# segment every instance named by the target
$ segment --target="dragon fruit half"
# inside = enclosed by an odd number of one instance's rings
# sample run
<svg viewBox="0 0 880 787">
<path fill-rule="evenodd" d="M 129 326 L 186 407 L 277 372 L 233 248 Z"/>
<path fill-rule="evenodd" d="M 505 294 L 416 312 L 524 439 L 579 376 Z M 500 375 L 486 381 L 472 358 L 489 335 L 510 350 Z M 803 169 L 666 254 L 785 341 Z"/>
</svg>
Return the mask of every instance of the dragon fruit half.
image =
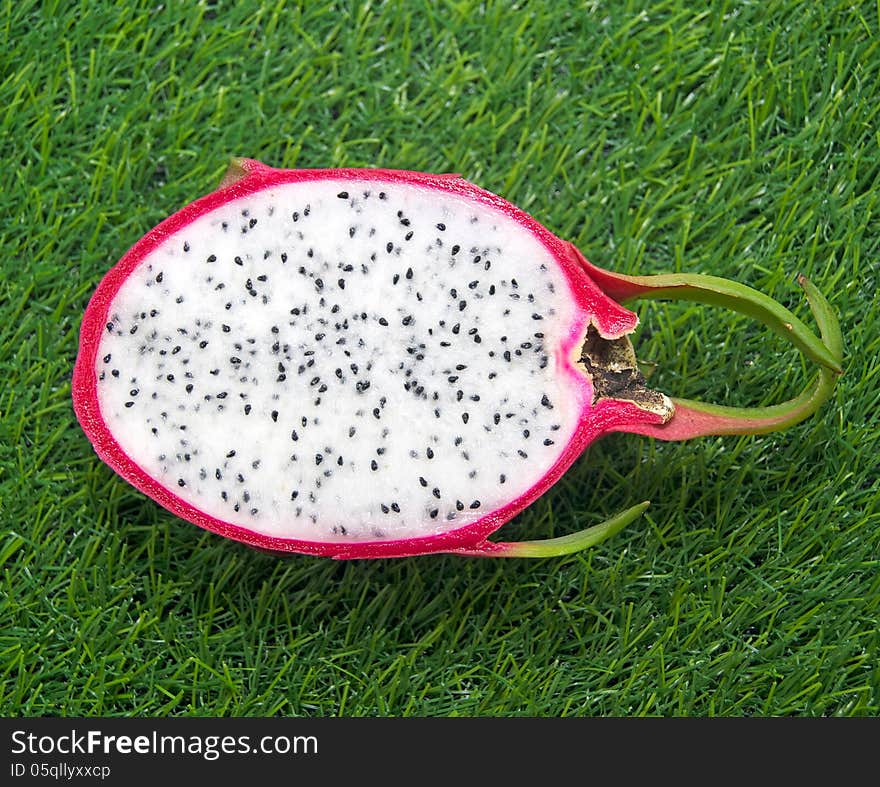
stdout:
<svg viewBox="0 0 880 787">
<path fill-rule="evenodd" d="M 632 432 L 664 439 L 777 430 L 809 416 L 828 398 L 841 367 L 842 344 L 836 320 L 819 291 L 800 278 L 821 332 L 821 340 L 784 307 L 752 289 L 715 277 L 688 275 L 630 277 L 599 269 L 523 211 L 459 177 L 377 169 L 277 170 L 249 159 L 235 159 L 220 189 L 183 208 L 139 240 L 100 283 L 85 312 L 72 386 L 77 417 L 100 457 L 128 482 L 177 515 L 215 533 L 265 550 L 355 558 L 446 552 L 483 556 L 549 556 L 570 553 L 603 540 L 633 519 L 648 505 L 644 502 L 601 524 L 561 538 L 525 543 L 491 542 L 487 537 L 552 486 L 592 440 L 611 432 Z M 800 397 L 777 407 L 741 410 L 675 400 L 646 387 L 628 338 L 638 318 L 620 304 L 636 296 L 686 299 L 726 306 L 751 315 L 786 337 L 820 367 L 817 378 Z"/>
</svg>

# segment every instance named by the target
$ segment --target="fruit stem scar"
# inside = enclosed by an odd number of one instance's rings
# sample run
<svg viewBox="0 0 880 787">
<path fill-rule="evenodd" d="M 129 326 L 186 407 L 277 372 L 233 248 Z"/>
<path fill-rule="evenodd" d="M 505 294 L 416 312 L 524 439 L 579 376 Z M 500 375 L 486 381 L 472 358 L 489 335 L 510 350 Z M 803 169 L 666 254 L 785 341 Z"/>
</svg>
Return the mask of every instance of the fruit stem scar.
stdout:
<svg viewBox="0 0 880 787">
<path fill-rule="evenodd" d="M 604 339 L 595 327 L 590 324 L 583 342 L 580 353 L 579 364 L 591 381 L 593 389 L 593 406 L 601 399 L 611 399 L 631 402 L 640 408 L 659 415 L 664 424 L 673 417 L 675 410 L 672 400 L 665 394 L 647 387 L 645 378 L 639 369 L 632 343 L 627 336 L 614 339 Z"/>
</svg>

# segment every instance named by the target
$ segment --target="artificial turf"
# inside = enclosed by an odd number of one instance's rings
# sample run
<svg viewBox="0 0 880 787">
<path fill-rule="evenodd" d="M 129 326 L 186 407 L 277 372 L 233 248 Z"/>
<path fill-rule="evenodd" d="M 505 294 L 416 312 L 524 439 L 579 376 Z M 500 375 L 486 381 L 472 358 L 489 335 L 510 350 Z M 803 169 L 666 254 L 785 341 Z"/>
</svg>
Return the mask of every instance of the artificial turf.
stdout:
<svg viewBox="0 0 880 787">
<path fill-rule="evenodd" d="M 0 4 L 0 122 L 5 162 L 0 177 L 0 332 L 0 715 L 578 716 L 587 715 L 877 715 L 880 711 L 880 417 L 880 319 L 876 291 L 880 269 L 880 24 L 877 3 L 865 2 L 505 2 L 241 3 L 17 2 Z M 804 272 L 827 296 L 842 321 L 846 371 L 822 412 L 787 432 L 756 437 L 717 437 L 679 445 L 616 435 L 594 445 L 555 488 L 498 533 L 506 539 L 544 538 L 572 532 L 648 498 L 649 513 L 606 544 L 563 559 L 493 561 L 443 556 L 342 563 L 302 556 L 278 559 L 219 538 L 175 518 L 123 482 L 97 459 L 72 414 L 70 380 L 82 312 L 101 275 L 152 225 L 217 184 L 232 154 L 286 167 L 373 166 L 459 173 L 521 206 L 600 265 L 628 272 L 699 271 L 731 278 L 770 293 L 811 322 L 793 276 Z M 756 324 L 706 306 L 644 305 L 637 349 L 654 385 L 675 395 L 741 405 L 775 403 L 796 393 L 813 370 L 794 351 Z"/>
</svg>

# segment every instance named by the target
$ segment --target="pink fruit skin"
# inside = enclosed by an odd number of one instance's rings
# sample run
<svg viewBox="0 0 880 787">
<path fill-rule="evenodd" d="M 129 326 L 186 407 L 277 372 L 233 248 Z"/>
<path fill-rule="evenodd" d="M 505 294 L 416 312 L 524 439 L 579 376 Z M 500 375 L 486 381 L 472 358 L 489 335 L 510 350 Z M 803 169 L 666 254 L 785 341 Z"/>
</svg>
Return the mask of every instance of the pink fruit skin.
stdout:
<svg viewBox="0 0 880 787">
<path fill-rule="evenodd" d="M 216 534 L 274 553 L 300 553 L 344 559 L 412 556 L 437 552 L 490 553 L 500 548 L 486 538 L 548 490 L 596 438 L 611 432 L 630 431 L 678 440 L 688 435 L 662 434 L 660 417 L 628 402 L 604 399 L 591 406 L 592 387 L 588 378 L 574 368 L 571 358 L 591 322 L 605 338 L 617 338 L 635 329 L 638 318 L 606 294 L 587 272 L 589 264 L 572 245 L 555 236 L 532 217 L 505 200 L 474 185 L 456 175 L 438 175 L 401 170 L 354 169 L 279 170 L 249 159 L 238 159 L 243 177 L 230 181 L 171 216 L 138 241 L 104 277 L 89 302 L 82 321 L 79 350 L 73 374 L 72 395 L 76 416 L 99 457 L 129 483 L 176 515 Z M 405 183 L 454 194 L 488 205 L 518 222 L 543 243 L 564 272 L 580 314 L 555 358 L 559 372 L 571 375 L 583 392 L 579 425 L 571 441 L 550 471 L 521 497 L 466 526 L 434 537 L 340 543 L 326 543 L 270 537 L 217 519 L 203 513 L 154 480 L 121 449 L 101 415 L 97 396 L 96 357 L 111 303 L 122 284 L 144 257 L 170 236 L 204 214 L 233 199 L 279 184 L 329 178 L 340 179 L 376 179 L 396 183 Z"/>
</svg>

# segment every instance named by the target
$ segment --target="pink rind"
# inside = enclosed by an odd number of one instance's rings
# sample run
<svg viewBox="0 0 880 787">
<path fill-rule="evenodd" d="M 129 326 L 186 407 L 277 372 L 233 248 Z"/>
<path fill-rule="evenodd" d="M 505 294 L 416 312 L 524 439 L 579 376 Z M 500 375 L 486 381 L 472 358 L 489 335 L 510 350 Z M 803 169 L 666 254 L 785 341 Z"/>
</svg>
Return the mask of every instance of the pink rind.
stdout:
<svg viewBox="0 0 880 787">
<path fill-rule="evenodd" d="M 111 433 L 99 410 L 95 369 L 98 348 L 112 302 L 123 283 L 147 254 L 200 216 L 231 200 L 279 184 L 325 179 L 370 179 L 418 185 L 454 194 L 488 205 L 521 224 L 551 252 L 565 275 L 581 314 L 562 349 L 567 357 L 592 323 L 605 338 L 616 338 L 635 329 L 637 317 L 605 295 L 586 273 L 571 245 L 558 238 L 529 215 L 507 201 L 455 175 L 439 175 L 401 170 L 375 169 L 330 169 L 278 170 L 249 159 L 239 159 L 234 163 L 244 175 L 230 178 L 224 186 L 182 208 L 140 239 L 101 280 L 86 309 L 81 326 L 79 349 L 72 380 L 72 395 L 75 414 L 99 457 L 131 485 L 179 517 L 219 535 L 269 552 L 308 554 L 342 559 L 396 557 L 487 548 L 487 537 L 546 492 L 578 458 L 589 443 L 604 434 L 636 424 L 652 424 L 660 418 L 627 403 L 604 401 L 592 408 L 590 383 L 566 360 L 568 373 L 576 377 L 584 392 L 580 422 L 574 436 L 551 470 L 521 497 L 466 526 L 437 535 L 405 539 L 356 542 L 318 542 L 273 537 L 231 524 L 203 513 L 160 484 L 126 454 Z"/>
</svg>

